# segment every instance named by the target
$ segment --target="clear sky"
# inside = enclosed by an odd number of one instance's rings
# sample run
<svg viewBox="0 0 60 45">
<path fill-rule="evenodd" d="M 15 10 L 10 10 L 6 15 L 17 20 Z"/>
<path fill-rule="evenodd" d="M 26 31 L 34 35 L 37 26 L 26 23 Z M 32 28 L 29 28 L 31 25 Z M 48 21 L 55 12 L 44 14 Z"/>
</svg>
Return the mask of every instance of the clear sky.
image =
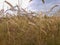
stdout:
<svg viewBox="0 0 60 45">
<path fill-rule="evenodd" d="M 21 7 L 26 8 L 26 6 L 29 10 L 33 10 L 34 11 L 35 10 L 40 11 L 38 10 L 43 11 L 45 11 L 50 9 L 53 5 L 58 4 L 60 5 L 60 0 L 45 0 L 45 4 L 43 4 L 41 0 L 32 0 L 29 4 L 29 0 L 20 0 Z M 18 4 L 18 0 L 7 0 L 9 2 L 13 5 L 14 5 Z M 2 9 L 3 2 L 6 0 L 1 0 L 0 1 L 0 9 Z M 5 2 L 4 4 L 4 8 L 7 9 L 7 6 L 9 9 L 9 7 Z M 60 7 L 59 6 L 59 8 L 60 8 Z"/>
<path fill-rule="evenodd" d="M 41 0 L 34 0 L 29 4 L 28 9 L 31 10 L 36 11 L 34 10 L 40 11 L 38 10 L 42 11 L 46 11 L 50 9 L 50 8 L 56 4 L 60 5 L 60 0 L 45 0 L 45 4 L 43 4 Z M 56 8 L 60 8 L 59 6 Z"/>
</svg>

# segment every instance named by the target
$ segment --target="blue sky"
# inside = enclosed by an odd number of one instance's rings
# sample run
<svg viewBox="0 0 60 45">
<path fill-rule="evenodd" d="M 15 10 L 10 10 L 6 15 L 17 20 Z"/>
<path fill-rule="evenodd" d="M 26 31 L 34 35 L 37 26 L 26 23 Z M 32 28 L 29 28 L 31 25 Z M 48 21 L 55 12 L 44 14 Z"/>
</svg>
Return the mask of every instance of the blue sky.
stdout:
<svg viewBox="0 0 60 45">
<path fill-rule="evenodd" d="M 45 0 L 45 4 L 43 4 L 41 0 L 34 0 L 30 2 L 28 7 L 26 7 L 30 10 L 37 11 L 47 11 L 53 6 L 57 4 L 60 5 L 60 0 Z M 56 9 L 60 8 L 60 6 L 57 7 L 53 10 L 58 10 Z"/>
<path fill-rule="evenodd" d="M 22 7 L 25 8 L 26 8 L 27 6 L 28 10 L 37 11 L 47 11 L 53 6 L 57 4 L 60 5 L 60 0 L 45 0 L 45 4 L 43 4 L 41 0 L 32 0 L 29 4 L 29 0 L 20 0 L 20 3 L 22 3 Z M 16 5 L 18 1 L 19 0 L 7 0 L 9 2 L 13 5 Z M 2 7 L 3 3 L 5 0 L 0 0 L 0 10 Z M 4 6 L 6 10 L 8 6 L 9 9 L 9 7 L 5 2 L 4 5 Z M 54 11 L 58 9 L 59 7 L 60 9 L 60 6 L 59 6 L 55 8 Z"/>
</svg>

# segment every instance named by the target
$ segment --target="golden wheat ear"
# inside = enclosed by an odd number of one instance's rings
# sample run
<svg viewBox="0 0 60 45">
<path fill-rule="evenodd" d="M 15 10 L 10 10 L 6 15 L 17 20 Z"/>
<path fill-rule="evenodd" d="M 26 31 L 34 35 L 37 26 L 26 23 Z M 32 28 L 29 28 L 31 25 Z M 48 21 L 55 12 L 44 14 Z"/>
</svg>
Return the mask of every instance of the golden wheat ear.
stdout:
<svg viewBox="0 0 60 45">
<path fill-rule="evenodd" d="M 60 5 L 55 5 L 52 7 L 51 8 L 48 12 L 51 12 L 54 8 L 59 6 Z"/>
<path fill-rule="evenodd" d="M 5 0 L 4 2 L 7 3 L 12 9 L 13 5 L 12 4 Z"/>
</svg>

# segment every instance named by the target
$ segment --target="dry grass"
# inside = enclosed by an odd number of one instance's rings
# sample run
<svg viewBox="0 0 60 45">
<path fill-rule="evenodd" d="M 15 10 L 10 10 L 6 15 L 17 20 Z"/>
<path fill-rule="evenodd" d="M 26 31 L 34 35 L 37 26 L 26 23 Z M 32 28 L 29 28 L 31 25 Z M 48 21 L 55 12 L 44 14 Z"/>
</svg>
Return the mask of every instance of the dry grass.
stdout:
<svg viewBox="0 0 60 45">
<path fill-rule="evenodd" d="M 38 17 L 39 18 L 36 17 L 30 18 L 27 16 L 15 16 L 17 17 L 13 16 L 15 17 L 9 17 L 11 18 L 5 17 L 7 18 L 1 18 L 0 21 L 0 45 L 60 45 L 60 17 L 53 17 L 55 16 L 51 17 L 46 17 L 46 16 L 42 18 Z"/>
</svg>

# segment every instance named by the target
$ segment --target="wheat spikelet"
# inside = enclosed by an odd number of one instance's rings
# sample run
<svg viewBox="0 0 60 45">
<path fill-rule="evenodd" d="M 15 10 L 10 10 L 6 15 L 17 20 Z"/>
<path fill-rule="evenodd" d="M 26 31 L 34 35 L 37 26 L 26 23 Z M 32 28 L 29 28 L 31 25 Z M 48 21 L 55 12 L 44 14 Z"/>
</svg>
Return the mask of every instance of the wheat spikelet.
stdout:
<svg viewBox="0 0 60 45">
<path fill-rule="evenodd" d="M 6 1 L 4 2 L 7 3 L 10 7 L 10 9 L 7 9 L 5 12 L 9 10 L 14 11 L 18 11 L 18 16 L 20 13 L 19 14 L 20 10 L 20 9 L 18 5 L 14 6 L 10 3 Z M 16 6 L 18 9 L 19 10 L 14 9 Z"/>
<path fill-rule="evenodd" d="M 55 5 L 52 7 L 51 8 L 48 12 L 51 12 L 54 8 L 59 6 L 60 5 Z"/>
<path fill-rule="evenodd" d="M 12 9 L 13 5 L 12 4 L 6 1 L 4 2 L 7 3 Z"/>
</svg>

